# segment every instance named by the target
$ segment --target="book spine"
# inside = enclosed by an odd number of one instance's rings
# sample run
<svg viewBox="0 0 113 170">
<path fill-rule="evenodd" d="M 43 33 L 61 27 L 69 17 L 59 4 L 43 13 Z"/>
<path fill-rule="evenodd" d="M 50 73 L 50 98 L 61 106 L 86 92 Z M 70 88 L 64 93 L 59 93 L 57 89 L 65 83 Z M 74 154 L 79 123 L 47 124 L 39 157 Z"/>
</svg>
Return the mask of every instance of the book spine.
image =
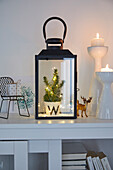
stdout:
<svg viewBox="0 0 113 170">
<path fill-rule="evenodd" d="M 88 158 L 87 156 L 87 161 L 89 169 L 90 170 L 94 170 L 94 168 L 91 156 L 89 156 Z"/>
<path fill-rule="evenodd" d="M 94 157 L 92 158 L 93 164 L 96 170 L 100 170 L 99 169 L 97 162 L 96 157 Z"/>
<path fill-rule="evenodd" d="M 80 159 L 86 159 L 86 153 L 84 154 L 62 154 L 62 160 L 68 160 L 77 159 L 75 160 Z"/>
<path fill-rule="evenodd" d="M 105 170 L 103 168 L 99 157 L 96 157 L 97 161 L 97 163 L 99 167 L 100 170 Z"/>
<path fill-rule="evenodd" d="M 102 164 L 104 168 L 104 170 L 112 170 L 108 161 L 107 157 L 105 157 L 101 159 Z"/>
<path fill-rule="evenodd" d="M 86 166 L 62 166 L 62 170 L 85 170 L 86 168 Z"/>
<path fill-rule="evenodd" d="M 86 160 L 74 160 L 76 161 L 70 160 L 68 161 L 67 159 L 66 161 L 62 161 L 62 165 L 86 165 Z"/>
</svg>

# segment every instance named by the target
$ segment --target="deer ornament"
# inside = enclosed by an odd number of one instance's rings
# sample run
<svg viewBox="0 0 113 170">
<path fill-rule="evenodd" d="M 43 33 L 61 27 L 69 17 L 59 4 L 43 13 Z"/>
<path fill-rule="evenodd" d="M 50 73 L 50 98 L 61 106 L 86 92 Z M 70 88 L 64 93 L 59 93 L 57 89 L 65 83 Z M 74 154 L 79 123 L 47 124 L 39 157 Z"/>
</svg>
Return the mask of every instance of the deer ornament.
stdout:
<svg viewBox="0 0 113 170">
<path fill-rule="evenodd" d="M 90 96 L 88 100 L 85 100 L 87 99 L 81 96 L 82 101 L 83 99 L 84 104 L 80 104 L 78 99 L 77 102 L 77 116 L 79 116 L 79 111 L 81 111 L 81 117 L 83 117 L 83 112 L 84 112 L 86 117 L 88 117 L 87 112 L 86 114 L 88 103 L 90 103 L 92 99 L 92 96 L 91 98 Z"/>
</svg>

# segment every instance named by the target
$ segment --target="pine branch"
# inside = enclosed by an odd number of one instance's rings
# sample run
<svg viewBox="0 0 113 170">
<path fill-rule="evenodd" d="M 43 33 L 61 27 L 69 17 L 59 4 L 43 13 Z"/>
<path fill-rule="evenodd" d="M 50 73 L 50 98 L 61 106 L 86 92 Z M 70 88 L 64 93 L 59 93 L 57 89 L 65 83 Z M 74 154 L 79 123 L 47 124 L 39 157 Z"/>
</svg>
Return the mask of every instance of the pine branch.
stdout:
<svg viewBox="0 0 113 170">
<path fill-rule="evenodd" d="M 65 81 L 63 79 L 62 81 L 59 85 L 59 88 L 62 88 L 64 84 Z"/>
<path fill-rule="evenodd" d="M 53 77 L 51 81 L 52 82 L 48 82 L 47 77 L 43 77 L 44 82 L 46 85 L 44 99 L 44 101 L 51 102 L 57 102 L 61 101 L 62 98 L 61 89 L 62 88 L 64 84 L 64 80 L 60 81 L 62 82 L 60 83 L 59 84 L 60 78 L 58 74 L 58 70 L 56 69 L 54 69 L 53 76 Z"/>
</svg>

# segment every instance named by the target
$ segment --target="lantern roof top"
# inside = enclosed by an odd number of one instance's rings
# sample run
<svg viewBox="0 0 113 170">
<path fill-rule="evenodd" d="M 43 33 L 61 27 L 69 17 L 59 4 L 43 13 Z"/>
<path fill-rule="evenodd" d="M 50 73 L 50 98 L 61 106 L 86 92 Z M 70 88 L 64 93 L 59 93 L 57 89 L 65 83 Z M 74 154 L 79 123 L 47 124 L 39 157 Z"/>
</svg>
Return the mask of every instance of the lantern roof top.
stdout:
<svg viewBox="0 0 113 170">
<path fill-rule="evenodd" d="M 70 57 L 75 55 L 71 53 L 73 52 L 71 52 L 67 49 L 64 49 L 60 50 L 62 49 L 58 49 L 52 50 L 54 49 L 50 50 L 52 49 L 44 49 L 37 55 L 35 56 L 65 56 Z"/>
</svg>

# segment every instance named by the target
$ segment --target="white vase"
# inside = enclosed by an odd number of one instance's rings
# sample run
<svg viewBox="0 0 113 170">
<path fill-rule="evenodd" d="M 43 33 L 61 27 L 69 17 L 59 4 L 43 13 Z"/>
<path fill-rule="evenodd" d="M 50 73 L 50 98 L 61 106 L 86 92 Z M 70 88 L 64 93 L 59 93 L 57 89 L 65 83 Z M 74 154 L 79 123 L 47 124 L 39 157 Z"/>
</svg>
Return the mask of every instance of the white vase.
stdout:
<svg viewBox="0 0 113 170">
<path fill-rule="evenodd" d="M 46 114 L 49 115 L 59 115 L 60 113 L 60 106 L 61 102 L 44 102 L 46 110 Z"/>
</svg>

